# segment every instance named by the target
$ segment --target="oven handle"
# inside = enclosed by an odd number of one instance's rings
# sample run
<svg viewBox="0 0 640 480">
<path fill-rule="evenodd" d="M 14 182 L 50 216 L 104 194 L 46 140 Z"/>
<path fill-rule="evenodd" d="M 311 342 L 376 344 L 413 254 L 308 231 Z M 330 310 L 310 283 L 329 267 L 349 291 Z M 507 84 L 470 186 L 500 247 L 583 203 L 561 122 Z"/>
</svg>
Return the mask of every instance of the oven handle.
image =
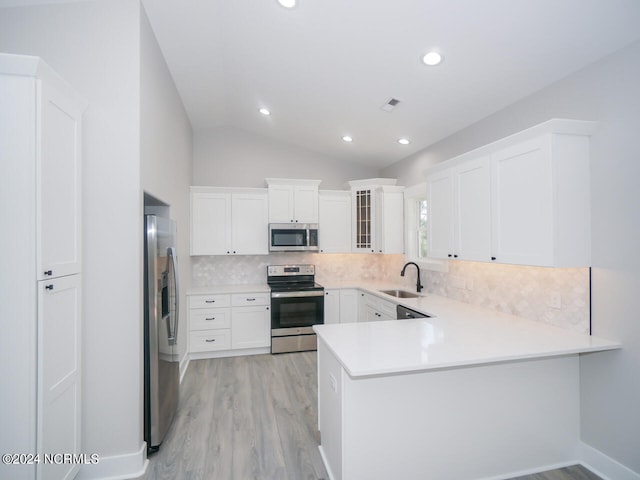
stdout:
<svg viewBox="0 0 640 480">
<path fill-rule="evenodd" d="M 307 297 L 311 297 L 324 296 L 324 292 L 321 290 L 317 291 L 310 291 L 288 292 L 271 292 L 271 298 L 290 298 Z"/>
</svg>

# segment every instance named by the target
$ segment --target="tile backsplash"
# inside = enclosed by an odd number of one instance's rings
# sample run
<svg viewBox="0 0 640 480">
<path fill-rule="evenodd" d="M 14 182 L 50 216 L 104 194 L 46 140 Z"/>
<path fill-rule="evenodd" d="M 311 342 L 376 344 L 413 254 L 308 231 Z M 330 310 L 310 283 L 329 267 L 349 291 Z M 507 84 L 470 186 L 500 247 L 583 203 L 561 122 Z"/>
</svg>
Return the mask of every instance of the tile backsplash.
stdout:
<svg viewBox="0 0 640 480">
<path fill-rule="evenodd" d="M 422 270 L 423 293 L 433 293 L 464 302 L 585 333 L 589 333 L 589 306 L 590 300 L 588 268 L 551 268 L 518 266 L 459 261 L 449 261 L 449 272 Z M 276 253 L 264 256 L 232 256 L 192 257 L 192 286 L 199 287 L 234 284 L 257 284 L 266 282 L 266 267 L 271 264 L 308 263 L 316 265 L 316 278 L 319 284 L 366 281 L 381 281 L 402 284 L 408 289 L 415 288 L 415 271 L 412 267 L 404 278 L 399 275 L 405 260 L 404 255 L 281 253 Z"/>
</svg>

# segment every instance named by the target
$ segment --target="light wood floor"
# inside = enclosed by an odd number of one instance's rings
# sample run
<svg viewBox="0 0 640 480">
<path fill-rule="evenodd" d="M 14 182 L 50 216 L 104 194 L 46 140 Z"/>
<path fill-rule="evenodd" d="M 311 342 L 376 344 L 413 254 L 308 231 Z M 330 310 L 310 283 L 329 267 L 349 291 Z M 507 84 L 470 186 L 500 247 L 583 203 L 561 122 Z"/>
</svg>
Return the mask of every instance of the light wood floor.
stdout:
<svg viewBox="0 0 640 480">
<path fill-rule="evenodd" d="M 151 464 L 148 480 L 329 480 L 318 450 L 319 436 L 317 429 L 317 372 L 315 351 L 294 354 L 263 355 L 191 361 L 182 385 L 179 410 L 172 426 L 159 452 L 150 457 Z M 516 480 L 600 480 L 594 475 L 579 465 L 558 470 L 521 477 Z"/>
</svg>

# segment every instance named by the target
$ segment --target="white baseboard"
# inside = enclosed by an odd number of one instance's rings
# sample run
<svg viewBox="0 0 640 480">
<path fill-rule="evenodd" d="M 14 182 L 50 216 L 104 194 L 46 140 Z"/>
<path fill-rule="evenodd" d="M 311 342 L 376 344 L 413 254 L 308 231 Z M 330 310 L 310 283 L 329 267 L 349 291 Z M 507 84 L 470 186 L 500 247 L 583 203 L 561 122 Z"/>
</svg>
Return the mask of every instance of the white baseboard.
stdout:
<svg viewBox="0 0 640 480">
<path fill-rule="evenodd" d="M 584 467 L 606 480 L 640 480 L 640 473 L 635 472 L 613 459 L 609 457 L 600 451 L 584 443 L 580 443 L 580 453 L 581 463 Z"/>
<path fill-rule="evenodd" d="M 77 475 L 76 480 L 128 480 L 144 477 L 148 468 L 149 462 L 146 456 L 146 443 L 143 442 L 139 450 L 135 452 L 126 454 L 106 457 L 101 455 L 98 463 L 91 465 L 83 465 Z"/>
</svg>

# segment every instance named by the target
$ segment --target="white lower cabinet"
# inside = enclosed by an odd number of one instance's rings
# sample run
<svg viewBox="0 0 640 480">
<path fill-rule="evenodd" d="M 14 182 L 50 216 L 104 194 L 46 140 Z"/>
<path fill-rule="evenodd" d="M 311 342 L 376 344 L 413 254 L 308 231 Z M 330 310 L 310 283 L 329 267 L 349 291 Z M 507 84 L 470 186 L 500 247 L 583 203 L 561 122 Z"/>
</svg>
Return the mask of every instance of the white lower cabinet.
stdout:
<svg viewBox="0 0 640 480">
<path fill-rule="evenodd" d="M 264 348 L 270 347 L 270 297 L 268 292 L 250 292 L 246 293 L 193 295 L 189 297 L 189 353 L 204 354 L 211 352 L 223 353 L 227 350 L 231 355 L 233 350 Z"/>
<path fill-rule="evenodd" d="M 340 289 L 340 299 L 339 303 L 340 309 L 339 315 L 340 323 L 346 323 L 357 322 L 358 318 L 358 305 L 359 291 L 356 289 Z"/>
<path fill-rule="evenodd" d="M 340 323 L 340 289 L 325 289 L 324 310 L 324 324 Z"/>
<path fill-rule="evenodd" d="M 232 349 L 255 348 L 270 346 L 271 337 L 270 334 L 270 312 L 269 308 L 270 300 L 270 295 L 267 293 L 249 293 L 247 294 L 236 294 L 232 295 L 232 316 L 231 345 Z"/>
<path fill-rule="evenodd" d="M 396 320 L 396 304 L 378 297 L 375 295 L 361 291 L 359 301 L 359 309 L 358 322 L 366 322 L 388 320 Z"/>
</svg>

